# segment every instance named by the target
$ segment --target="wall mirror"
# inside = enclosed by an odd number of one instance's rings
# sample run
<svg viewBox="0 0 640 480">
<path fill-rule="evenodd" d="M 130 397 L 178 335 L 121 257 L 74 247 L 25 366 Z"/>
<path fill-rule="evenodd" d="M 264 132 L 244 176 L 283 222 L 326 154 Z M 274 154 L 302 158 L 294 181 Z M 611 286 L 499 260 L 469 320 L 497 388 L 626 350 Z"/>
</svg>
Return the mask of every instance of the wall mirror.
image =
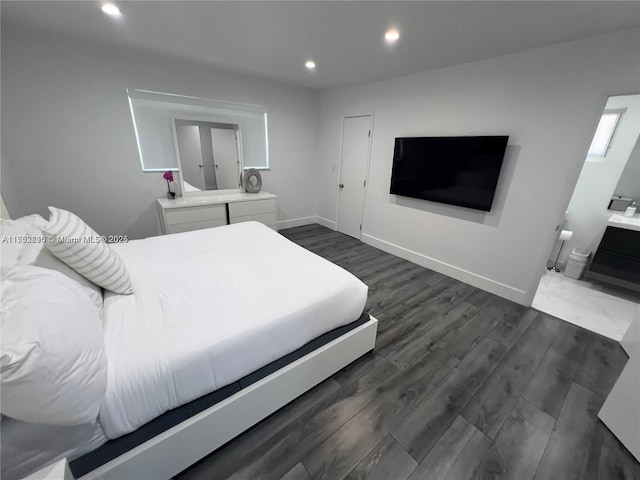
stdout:
<svg viewBox="0 0 640 480">
<path fill-rule="evenodd" d="M 199 195 L 207 192 L 226 193 L 242 191 L 242 146 L 240 125 L 178 118 L 174 122 L 174 138 L 182 192 L 183 196 Z"/>
<path fill-rule="evenodd" d="M 640 138 L 636 143 L 633 150 L 626 163 L 608 206 L 609 209 L 623 211 L 633 203 L 640 204 Z M 640 135 L 640 127 L 636 126 L 637 131 Z"/>
<path fill-rule="evenodd" d="M 241 167 L 246 168 L 269 169 L 267 118 L 266 107 L 259 106 L 141 90 L 128 89 L 127 92 L 140 160 L 143 171 L 154 172 L 179 169 L 178 160 L 178 150 L 175 144 L 175 119 L 191 120 L 195 122 L 208 122 L 236 126 L 220 130 L 237 130 Z"/>
</svg>

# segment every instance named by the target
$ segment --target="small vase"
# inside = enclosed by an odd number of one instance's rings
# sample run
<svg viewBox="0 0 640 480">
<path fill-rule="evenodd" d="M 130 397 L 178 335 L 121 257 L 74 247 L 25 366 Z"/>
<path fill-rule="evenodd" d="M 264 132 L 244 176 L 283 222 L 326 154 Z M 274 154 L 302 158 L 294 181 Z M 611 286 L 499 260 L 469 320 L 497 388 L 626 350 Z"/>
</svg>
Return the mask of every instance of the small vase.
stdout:
<svg viewBox="0 0 640 480">
<path fill-rule="evenodd" d="M 176 193 L 172 191 L 171 190 L 171 186 L 169 181 L 167 181 L 168 189 L 167 198 L 170 199 L 175 199 Z"/>
</svg>

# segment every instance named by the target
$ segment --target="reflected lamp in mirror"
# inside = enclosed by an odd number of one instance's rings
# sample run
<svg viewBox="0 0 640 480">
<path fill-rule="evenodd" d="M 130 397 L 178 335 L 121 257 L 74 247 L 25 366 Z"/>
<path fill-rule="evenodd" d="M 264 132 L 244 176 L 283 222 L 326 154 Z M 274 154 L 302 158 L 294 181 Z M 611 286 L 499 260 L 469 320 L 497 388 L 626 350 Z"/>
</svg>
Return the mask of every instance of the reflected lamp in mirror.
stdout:
<svg viewBox="0 0 640 480">
<path fill-rule="evenodd" d="M 174 127 L 174 138 L 182 192 L 184 196 L 200 195 L 212 192 L 217 193 L 229 193 L 242 191 L 242 178 L 243 160 L 241 128 L 238 124 L 224 123 L 175 118 L 173 123 Z"/>
</svg>

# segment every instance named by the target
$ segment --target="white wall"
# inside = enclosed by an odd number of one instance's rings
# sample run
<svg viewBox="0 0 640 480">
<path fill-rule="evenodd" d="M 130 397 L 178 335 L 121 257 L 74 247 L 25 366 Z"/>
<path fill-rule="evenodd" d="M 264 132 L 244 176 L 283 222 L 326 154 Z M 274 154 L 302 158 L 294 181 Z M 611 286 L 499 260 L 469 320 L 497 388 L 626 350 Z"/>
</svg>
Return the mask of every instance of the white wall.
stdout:
<svg viewBox="0 0 640 480">
<path fill-rule="evenodd" d="M 607 102 L 606 109 L 617 110 L 625 110 L 619 121 L 607 155 L 602 158 L 589 156 L 584 163 L 577 183 L 568 207 L 567 222 L 565 228 L 573 232 L 572 240 L 566 242 L 560 258 L 560 263 L 564 263 L 574 248 L 587 249 L 593 252 L 597 249 L 605 229 L 607 219 L 613 214 L 607 208 L 616 187 L 640 134 L 640 96 L 636 95 L 611 97 Z M 640 175 L 632 179 L 640 189 Z"/>
<path fill-rule="evenodd" d="M 319 94 L 314 91 L 277 82 L 227 72 L 174 58 L 80 42 L 17 26 L 3 24 L 1 61 L 2 77 L 2 153 L 1 190 L 9 211 L 15 217 L 33 213 L 48 215 L 47 206 L 52 205 L 74 211 L 102 234 L 126 234 L 135 239 L 159 233 L 155 198 L 166 195 L 166 184 L 160 173 L 142 173 L 126 95 L 126 88 L 141 89 L 265 106 L 269 113 L 269 138 L 271 170 L 263 172 L 263 189 L 278 195 L 279 221 L 315 216 L 316 200 L 308 191 L 313 174 L 318 126 Z"/>
<path fill-rule="evenodd" d="M 614 94 L 638 93 L 640 73 L 639 30 L 630 30 L 576 42 L 538 49 L 381 82 L 330 91 L 323 94 L 321 110 L 320 159 L 318 167 L 318 214 L 330 223 L 335 220 L 340 152 L 342 115 L 375 111 L 371 162 L 363 228 L 364 241 L 479 287 L 525 304 L 530 303 L 556 235 L 555 228 L 561 222 L 597 123 L 608 96 Z M 492 212 L 487 214 L 466 209 L 389 195 L 389 187 L 394 138 L 398 136 L 477 135 L 483 134 L 509 134 L 510 140 Z"/>
</svg>

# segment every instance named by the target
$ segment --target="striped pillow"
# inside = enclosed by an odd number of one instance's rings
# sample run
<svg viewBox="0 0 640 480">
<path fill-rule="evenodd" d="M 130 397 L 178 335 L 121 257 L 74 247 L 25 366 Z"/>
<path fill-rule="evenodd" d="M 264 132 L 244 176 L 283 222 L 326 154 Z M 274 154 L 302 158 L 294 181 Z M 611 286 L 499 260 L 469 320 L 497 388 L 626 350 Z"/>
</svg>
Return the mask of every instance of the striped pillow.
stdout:
<svg viewBox="0 0 640 480">
<path fill-rule="evenodd" d="M 47 245 L 55 256 L 89 280 L 107 290 L 122 294 L 129 294 L 133 292 L 131 280 L 122 259 L 118 255 L 99 235 L 77 216 L 70 212 L 53 207 L 49 207 L 50 215 L 49 222 L 42 227 L 42 231 L 49 237 Z"/>
</svg>

